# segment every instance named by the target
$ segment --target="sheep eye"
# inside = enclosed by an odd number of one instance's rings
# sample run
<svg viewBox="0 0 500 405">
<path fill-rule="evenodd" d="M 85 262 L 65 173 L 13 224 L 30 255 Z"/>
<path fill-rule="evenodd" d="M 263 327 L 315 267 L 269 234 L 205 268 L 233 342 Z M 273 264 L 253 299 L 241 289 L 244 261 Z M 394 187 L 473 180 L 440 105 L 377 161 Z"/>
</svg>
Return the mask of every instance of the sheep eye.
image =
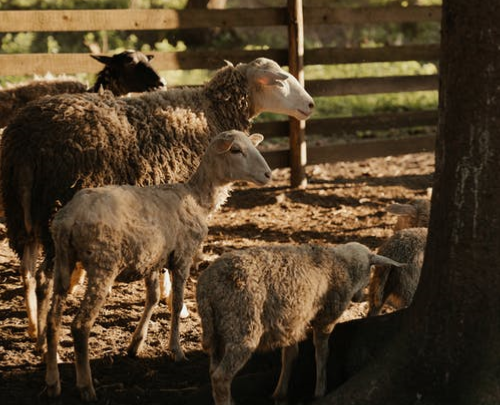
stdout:
<svg viewBox="0 0 500 405">
<path fill-rule="evenodd" d="M 241 149 L 237 147 L 233 148 L 231 148 L 230 151 L 232 154 L 243 154 L 243 153 L 242 149 Z"/>
</svg>

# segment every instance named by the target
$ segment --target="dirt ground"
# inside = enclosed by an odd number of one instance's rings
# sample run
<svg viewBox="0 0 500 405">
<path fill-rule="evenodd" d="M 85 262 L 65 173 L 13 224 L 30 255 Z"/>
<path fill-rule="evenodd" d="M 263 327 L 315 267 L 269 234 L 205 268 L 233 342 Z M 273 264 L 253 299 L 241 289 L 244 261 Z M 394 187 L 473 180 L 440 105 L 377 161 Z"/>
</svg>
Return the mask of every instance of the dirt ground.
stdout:
<svg viewBox="0 0 500 405">
<path fill-rule="evenodd" d="M 91 367 L 100 404 L 212 404 L 208 374 L 208 357 L 201 351 L 199 322 L 194 297 L 197 276 L 209 262 L 225 251 L 253 245 L 288 243 L 340 244 L 349 241 L 358 241 L 376 249 L 390 233 L 395 218 L 383 211 L 388 204 L 426 196 L 432 184 L 435 157 L 430 152 L 400 156 L 312 166 L 307 167 L 308 187 L 302 190 L 288 188 L 289 170 L 274 170 L 272 185 L 260 188 L 238 185 L 224 207 L 212 218 L 209 236 L 204 247 L 205 261 L 189 278 L 185 300 L 192 316 L 182 321 L 182 343 L 189 361 L 177 364 L 170 360 L 166 349 L 170 317 L 166 304 L 162 303 L 153 316 L 146 345 L 138 358 L 127 358 L 126 348 L 143 308 L 143 283 L 117 284 L 94 326 L 90 339 Z M 63 395 L 57 400 L 49 400 L 44 393 L 44 367 L 34 350 L 34 344 L 27 336 L 27 327 L 22 286 L 17 272 L 19 263 L 8 247 L 5 237 L 0 244 L 0 370 L 0 404 L 80 404 L 75 384 L 72 341 L 69 331 L 69 324 L 77 309 L 85 286 L 80 286 L 68 302 L 60 351 Z M 279 354 L 255 355 L 240 374 L 246 383 L 238 385 L 236 402 L 240 404 L 273 404 L 269 398 L 279 371 Z M 364 316 L 366 303 L 353 304 L 344 319 Z"/>
</svg>

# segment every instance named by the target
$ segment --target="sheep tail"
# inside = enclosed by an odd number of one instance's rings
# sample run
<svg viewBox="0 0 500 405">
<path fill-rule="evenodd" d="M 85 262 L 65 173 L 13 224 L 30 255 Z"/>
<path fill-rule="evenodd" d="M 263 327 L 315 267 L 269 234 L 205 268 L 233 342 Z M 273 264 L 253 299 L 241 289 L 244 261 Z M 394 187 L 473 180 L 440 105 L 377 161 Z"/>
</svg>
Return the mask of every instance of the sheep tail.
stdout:
<svg viewBox="0 0 500 405">
<path fill-rule="evenodd" d="M 27 234 L 30 235 L 33 229 L 33 223 L 31 213 L 31 194 L 33 182 L 33 174 L 28 167 L 24 167 L 20 173 L 20 182 L 19 180 L 20 188 L 20 204 L 22 208 L 23 212 L 24 226 Z"/>
<path fill-rule="evenodd" d="M 54 263 L 54 291 L 61 293 L 65 293 L 70 289 L 72 274 L 76 263 L 69 258 L 71 257 L 70 250 L 71 249 L 70 242 L 70 232 L 65 229 L 63 231 L 59 230 L 54 236 L 54 240 L 56 244 L 56 251 Z"/>
</svg>

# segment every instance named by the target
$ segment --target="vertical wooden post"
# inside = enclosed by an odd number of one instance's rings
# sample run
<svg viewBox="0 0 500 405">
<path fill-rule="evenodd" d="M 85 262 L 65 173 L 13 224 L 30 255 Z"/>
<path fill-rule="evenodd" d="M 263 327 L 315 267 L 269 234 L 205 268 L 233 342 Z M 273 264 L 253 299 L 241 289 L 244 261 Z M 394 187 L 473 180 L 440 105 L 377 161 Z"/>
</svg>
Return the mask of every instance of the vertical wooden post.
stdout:
<svg viewBox="0 0 500 405">
<path fill-rule="evenodd" d="M 289 56 L 289 72 L 296 77 L 303 86 L 304 84 L 303 58 L 304 52 L 304 40 L 302 0 L 287 0 L 288 4 L 288 13 L 289 17 L 288 26 Z M 289 122 L 290 130 L 289 144 L 290 152 L 291 187 L 306 187 L 307 183 L 305 172 L 305 168 L 307 160 L 305 137 L 305 121 L 295 119 L 291 117 Z"/>
</svg>

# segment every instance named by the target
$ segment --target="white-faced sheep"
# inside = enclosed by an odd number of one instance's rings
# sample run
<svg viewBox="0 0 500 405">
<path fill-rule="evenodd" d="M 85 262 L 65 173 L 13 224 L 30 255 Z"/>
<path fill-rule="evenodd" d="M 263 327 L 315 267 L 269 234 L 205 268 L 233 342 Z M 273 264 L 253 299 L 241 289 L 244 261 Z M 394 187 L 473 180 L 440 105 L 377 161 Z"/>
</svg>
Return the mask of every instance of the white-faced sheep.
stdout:
<svg viewBox="0 0 500 405">
<path fill-rule="evenodd" d="M 334 247 L 281 245 L 268 247 L 255 247 L 223 254 L 200 274 L 197 284 L 196 297 L 203 330 L 202 347 L 210 354 L 210 374 L 215 405 L 228 405 L 232 403 L 230 388 L 232 379 L 255 351 L 282 348 L 282 367 L 278 384 L 273 395 L 276 399 L 283 399 L 287 393 L 292 363 L 298 352 L 298 343 L 305 338 L 309 326 L 313 329 L 317 372 L 315 392 L 316 397 L 324 395 L 326 390 L 326 364 L 328 356 L 328 338 L 337 320 L 347 307 L 353 295 L 368 282 L 371 265 L 383 263 L 399 264 L 389 259 L 372 253 L 367 247 L 358 243 L 350 243 Z"/>
<path fill-rule="evenodd" d="M 377 252 L 399 262 L 407 263 L 406 267 L 402 269 L 391 266 L 375 266 L 372 275 L 368 289 L 368 316 L 378 315 L 386 303 L 397 309 L 405 307 L 411 303 L 419 281 L 425 250 L 430 211 L 430 199 L 416 199 L 407 204 L 393 204 L 388 207 L 387 211 L 399 216 L 394 227 L 395 233 L 383 243 Z"/>
<path fill-rule="evenodd" d="M 50 278 L 43 277 L 43 271 L 34 272 L 40 243 L 44 245 L 45 261 L 42 267 L 51 273 L 53 250 L 48 224 L 58 205 L 64 205 L 80 188 L 100 186 L 107 184 L 131 184 L 144 185 L 186 180 L 192 173 L 210 140 L 219 132 L 232 129 L 248 132 L 251 118 L 265 111 L 291 115 L 299 119 L 307 119 L 314 109 L 313 100 L 296 79 L 271 60 L 259 58 L 249 63 L 225 66 L 204 86 L 193 88 L 176 88 L 144 94 L 136 97 L 117 99 L 106 94 L 61 95 L 30 103 L 5 130 L 3 137 L 1 166 L 2 188 L 10 247 L 22 258 L 20 269 L 25 282 L 30 333 L 37 334 L 36 321 L 40 323 L 38 329 L 39 345 L 44 333 Z M 34 290 L 37 286 L 38 316 Z M 34 282 L 35 272 L 38 279 Z"/>
<path fill-rule="evenodd" d="M 169 347 L 176 361 L 185 358 L 179 340 L 179 317 L 182 306 L 184 288 L 192 261 L 208 231 L 207 218 L 226 199 L 230 183 L 237 180 L 249 181 L 261 185 L 265 184 L 271 179 L 271 170 L 260 153 L 253 144 L 258 144 L 264 137 L 259 134 L 247 135 L 238 131 L 228 131 L 221 134 L 211 142 L 197 170 L 186 183 L 145 187 L 129 186 L 109 186 L 81 190 L 55 216 L 51 226 L 56 250 L 54 272 L 54 294 L 48 321 L 47 339 L 48 343 L 46 380 L 49 396 L 58 396 L 61 390 L 57 365 L 57 349 L 63 302 L 68 290 L 71 273 L 77 261 L 81 261 L 87 272 L 88 284 L 86 292 L 72 324 L 76 361 L 77 386 L 84 400 L 94 400 L 96 396 L 91 377 L 88 352 L 88 341 L 90 330 L 115 278 L 130 281 L 144 277 L 146 286 L 146 307 L 132 338 L 128 351 L 132 355 L 136 354 L 144 341 L 152 311 L 159 299 L 159 273 L 167 262 L 173 276 L 173 313 L 171 319 Z"/>
<path fill-rule="evenodd" d="M 69 93 L 98 92 L 100 88 L 111 91 L 116 97 L 132 92 L 139 92 L 155 90 L 164 87 L 164 83 L 149 62 L 154 57 L 138 51 L 128 50 L 111 56 L 99 55 L 89 55 L 104 65 L 104 68 L 98 73 L 95 84 L 88 89 L 86 85 L 76 80 L 65 79 L 47 80 L 38 80 L 6 89 L 0 90 L 0 128 L 7 126 L 12 120 L 16 112 L 29 102 L 45 96 Z"/>
</svg>

